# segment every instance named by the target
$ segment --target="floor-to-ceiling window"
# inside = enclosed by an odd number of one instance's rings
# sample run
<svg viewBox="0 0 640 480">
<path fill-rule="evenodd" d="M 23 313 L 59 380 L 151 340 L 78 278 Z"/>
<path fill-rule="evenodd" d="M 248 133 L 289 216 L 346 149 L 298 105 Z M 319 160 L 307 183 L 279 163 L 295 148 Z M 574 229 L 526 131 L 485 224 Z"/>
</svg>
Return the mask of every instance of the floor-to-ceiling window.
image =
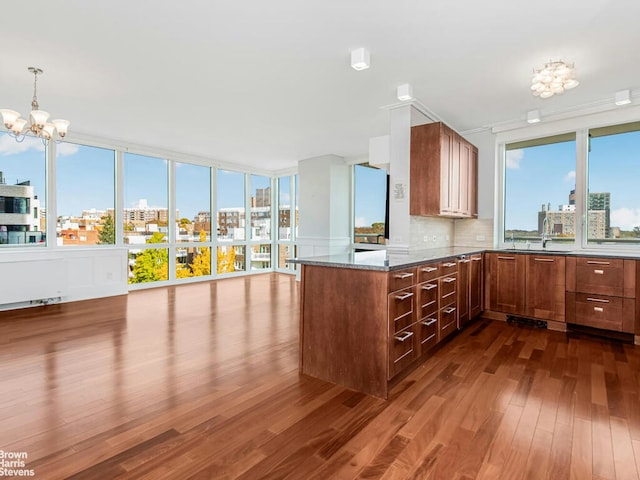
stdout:
<svg viewBox="0 0 640 480">
<path fill-rule="evenodd" d="M 251 221 L 250 227 L 251 233 L 250 237 L 251 241 L 250 270 L 259 270 L 270 269 L 272 264 L 271 245 L 271 227 L 272 197 L 271 178 L 266 176 L 256 175 L 250 175 L 250 199 Z"/>
<path fill-rule="evenodd" d="M 169 280 L 169 248 L 160 245 L 165 244 L 169 241 L 168 162 L 161 158 L 125 153 L 124 158 L 124 205 L 122 216 L 124 235 L 124 243 L 129 247 L 129 283 L 144 283 Z"/>
<path fill-rule="evenodd" d="M 56 223 L 57 245 L 68 246 L 111 245 L 116 243 L 115 228 L 115 150 L 64 142 L 56 145 L 56 187 L 57 219 Z"/>
<path fill-rule="evenodd" d="M 46 233 L 46 154 L 44 145 L 40 139 L 26 137 L 20 144 L 7 133 L 0 133 L 0 246 L 28 246 L 45 245 L 47 240 Z"/>
<path fill-rule="evenodd" d="M 216 262 L 218 274 L 223 274 L 246 271 L 246 251 L 245 184 L 245 174 L 240 172 L 217 169 L 217 237 L 218 241 Z"/>
<path fill-rule="evenodd" d="M 298 217 L 297 212 L 297 195 L 292 195 L 292 190 L 297 192 L 296 184 L 297 180 L 297 175 L 282 176 L 277 178 L 277 189 L 278 193 L 277 210 L 277 270 L 282 271 L 294 271 L 296 265 L 288 262 L 289 259 L 295 257 L 296 253 L 296 246 L 297 224 Z"/>
<path fill-rule="evenodd" d="M 175 223 L 176 241 L 176 278 L 187 278 L 211 275 L 211 167 L 175 162 L 175 195 L 176 217 Z"/>
</svg>

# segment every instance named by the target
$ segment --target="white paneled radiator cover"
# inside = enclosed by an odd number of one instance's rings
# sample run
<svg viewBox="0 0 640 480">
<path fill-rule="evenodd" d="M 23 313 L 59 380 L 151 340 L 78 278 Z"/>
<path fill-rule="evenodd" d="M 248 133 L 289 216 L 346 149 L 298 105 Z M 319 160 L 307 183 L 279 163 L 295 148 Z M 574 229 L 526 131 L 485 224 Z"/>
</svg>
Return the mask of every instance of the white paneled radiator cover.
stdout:
<svg viewBox="0 0 640 480">
<path fill-rule="evenodd" d="M 67 295 L 67 264 L 64 259 L 50 258 L 41 259 L 12 261 L 0 261 L 0 305 L 41 300 L 47 302 Z"/>
</svg>

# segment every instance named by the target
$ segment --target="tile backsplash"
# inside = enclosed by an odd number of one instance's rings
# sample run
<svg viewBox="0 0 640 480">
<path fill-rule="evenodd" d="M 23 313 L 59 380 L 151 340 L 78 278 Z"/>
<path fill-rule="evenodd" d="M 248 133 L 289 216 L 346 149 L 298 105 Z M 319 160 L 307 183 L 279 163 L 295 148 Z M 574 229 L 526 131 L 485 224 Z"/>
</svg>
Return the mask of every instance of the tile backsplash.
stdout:
<svg viewBox="0 0 640 480">
<path fill-rule="evenodd" d="M 491 248 L 493 244 L 493 219 L 453 219 L 433 217 L 410 216 L 410 250 L 416 250 L 454 246 Z"/>
</svg>

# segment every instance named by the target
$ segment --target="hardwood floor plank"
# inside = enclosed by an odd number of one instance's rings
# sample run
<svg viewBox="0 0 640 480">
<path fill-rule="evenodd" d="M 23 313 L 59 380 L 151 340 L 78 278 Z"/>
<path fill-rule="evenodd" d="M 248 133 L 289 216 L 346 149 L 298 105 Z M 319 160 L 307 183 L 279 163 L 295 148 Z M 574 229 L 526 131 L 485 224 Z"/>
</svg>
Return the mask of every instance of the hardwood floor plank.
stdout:
<svg viewBox="0 0 640 480">
<path fill-rule="evenodd" d="M 27 468 L 34 468 L 37 477 L 52 480 L 72 478 L 149 479 L 354 479 L 509 479 L 636 479 L 640 470 L 640 348 L 610 340 L 543 330 L 480 319 L 428 354 L 428 358 L 392 390 L 388 402 L 298 374 L 298 286 L 293 276 L 269 274 L 171 287 L 134 291 L 127 296 L 0 313 L 0 375 L 3 391 L 0 400 L 0 450 L 28 453 Z"/>
<path fill-rule="evenodd" d="M 627 422 L 623 419 L 615 417 L 610 417 L 612 442 L 613 442 L 613 449 L 615 464 L 615 469 L 617 478 L 638 479 L 638 472 L 636 468 L 632 441 L 629 432 Z"/>
</svg>

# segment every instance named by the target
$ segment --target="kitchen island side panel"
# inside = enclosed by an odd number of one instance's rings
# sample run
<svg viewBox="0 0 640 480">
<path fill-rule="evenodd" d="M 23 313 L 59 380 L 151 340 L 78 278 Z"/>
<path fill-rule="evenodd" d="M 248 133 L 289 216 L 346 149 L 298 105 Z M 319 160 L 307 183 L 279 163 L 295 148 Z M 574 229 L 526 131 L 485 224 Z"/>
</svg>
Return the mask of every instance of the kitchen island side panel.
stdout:
<svg viewBox="0 0 640 480">
<path fill-rule="evenodd" d="M 369 270 L 303 265 L 301 294 L 300 369 L 302 373 L 382 398 L 387 398 L 388 340 L 387 299 L 387 273 Z"/>
</svg>

